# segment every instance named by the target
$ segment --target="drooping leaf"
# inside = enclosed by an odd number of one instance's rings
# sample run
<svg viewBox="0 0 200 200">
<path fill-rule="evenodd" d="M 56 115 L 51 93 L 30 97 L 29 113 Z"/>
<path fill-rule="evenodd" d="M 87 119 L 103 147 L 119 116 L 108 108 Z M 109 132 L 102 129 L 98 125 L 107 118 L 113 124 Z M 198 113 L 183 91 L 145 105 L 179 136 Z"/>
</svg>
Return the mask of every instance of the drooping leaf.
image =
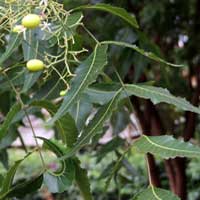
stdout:
<svg viewBox="0 0 200 200">
<path fill-rule="evenodd" d="M 108 119 L 112 112 L 115 107 L 116 107 L 119 100 L 119 97 L 121 93 L 122 89 L 118 90 L 112 100 L 107 104 L 101 107 L 98 111 L 94 117 L 90 122 L 83 130 L 81 135 L 78 139 L 73 148 L 67 152 L 66 153 L 61 159 L 68 158 L 72 156 L 73 155 L 85 145 L 89 143 L 92 138 L 97 134 L 102 127 L 104 122 Z"/>
<path fill-rule="evenodd" d="M 174 138 L 171 136 L 166 135 L 162 136 L 149 136 L 143 135 L 135 141 L 133 145 L 139 152 L 146 153 L 151 153 L 154 155 L 159 156 L 166 159 L 170 158 L 179 157 L 199 157 L 200 155 L 200 147 L 194 145 L 188 142 L 184 142 L 183 140 L 178 140 Z"/>
<path fill-rule="evenodd" d="M 116 93 L 116 92 L 121 86 L 117 84 L 109 83 L 111 84 L 96 84 L 86 89 L 84 93 L 87 94 L 89 100 L 93 103 L 103 105 L 109 102 L 113 97 Z"/>
<path fill-rule="evenodd" d="M 133 200 L 146 200 L 144 199 L 153 200 L 180 200 L 180 198 L 179 198 L 175 195 L 169 191 L 163 189 L 152 187 L 151 187 L 147 189 L 138 194 L 137 196 L 132 199 Z"/>
<path fill-rule="evenodd" d="M 145 84 L 125 84 L 124 87 L 125 91 L 121 93 L 120 99 L 121 98 L 125 98 L 132 95 L 146 99 L 150 99 L 154 104 L 162 103 L 166 103 L 171 104 L 181 109 L 187 111 L 191 111 L 200 114 L 200 109 L 194 106 L 184 98 L 174 96 L 166 89 L 149 85 Z M 118 87 L 119 89 L 119 84 L 115 83 L 111 83 L 113 84 L 100 84 L 96 86 L 89 87 L 85 92 L 89 97 L 88 98 L 94 103 L 96 103 L 100 104 L 105 103 L 112 98 L 117 89 Z"/>
<path fill-rule="evenodd" d="M 2 186 L 2 188 L 0 194 L 0 199 L 3 199 L 9 190 L 11 188 L 14 177 L 16 172 L 19 165 L 22 161 L 23 160 L 18 160 L 20 161 L 16 161 L 14 165 L 10 168 L 6 175 L 6 176 L 3 181 Z"/>
<path fill-rule="evenodd" d="M 18 168 L 22 161 L 32 154 L 32 152 L 31 152 L 27 154 L 23 159 L 16 161 L 14 165 L 10 168 L 6 174 L 5 178 L 3 180 L 2 187 L 0 193 L 0 199 L 5 199 L 5 195 L 9 192 L 13 182 L 14 177 Z"/>
<path fill-rule="evenodd" d="M 5 198 L 9 198 L 14 197 L 21 198 L 28 194 L 36 192 L 39 188 L 40 190 L 43 180 L 43 175 L 41 175 L 36 177 L 35 177 L 30 180 L 22 182 L 23 183 L 18 184 L 10 189 L 8 193 L 5 196 Z"/>
<path fill-rule="evenodd" d="M 21 109 L 21 105 L 17 103 L 18 104 L 14 104 L 11 108 L 4 120 L 3 124 L 0 127 L 0 140 L 2 140 L 2 138 L 6 135 L 11 123 L 13 119 L 16 115 Z"/>
<path fill-rule="evenodd" d="M 83 92 L 89 85 L 90 84 L 96 80 L 96 78 L 106 64 L 107 62 L 107 56 L 106 54 L 107 50 L 107 46 L 105 45 L 97 45 L 92 55 L 91 55 L 77 68 L 76 75 L 72 80 L 70 84 L 70 89 L 67 93 L 61 106 L 58 111 L 49 123 L 52 123 L 56 121 L 61 117 L 68 112 L 69 108 L 75 103 L 77 102 Z"/>
<path fill-rule="evenodd" d="M 94 9 L 108 12 L 119 17 L 128 23 L 135 28 L 139 28 L 139 26 L 135 17 L 133 14 L 129 14 L 125 9 L 118 7 L 107 4 L 101 3 L 93 5 L 86 5 L 76 8 L 77 9 Z"/>
<path fill-rule="evenodd" d="M 155 104 L 161 103 L 162 102 L 166 103 L 171 104 L 183 110 L 188 111 L 194 112 L 198 114 L 200 114 L 200 109 L 196 107 L 191 104 L 186 100 L 183 98 L 173 96 L 167 89 L 163 89 L 163 88 L 146 85 L 138 84 L 133 84 L 131 85 L 125 85 L 125 88 L 128 94 L 130 95 L 134 95 L 142 98 L 149 99 Z"/>
<path fill-rule="evenodd" d="M 0 197 L 1 200 L 1 196 L 3 196 L 3 194 L 7 193 L 12 185 L 13 180 L 16 172 L 19 165 L 23 160 L 18 160 L 20 161 L 16 161 L 14 165 L 9 169 L 8 173 L 7 173 L 2 185 L 3 186 L 1 190 Z"/>
<path fill-rule="evenodd" d="M 22 40 L 20 36 L 20 35 L 14 33 L 10 35 L 10 40 L 9 42 L 6 50 L 0 58 L 0 65 L 8 59 L 12 54 L 19 46 L 21 44 L 21 40 Z"/>
<path fill-rule="evenodd" d="M 69 113 L 66 114 L 62 117 L 61 117 L 59 121 L 60 121 L 61 128 L 62 128 L 65 135 L 66 141 L 66 143 L 68 147 L 72 147 L 75 143 L 77 141 L 78 135 L 79 134 L 76 126 L 75 121 Z"/>
<path fill-rule="evenodd" d="M 88 100 L 88 96 L 82 95 L 85 97 L 81 97 L 81 98 L 76 104 L 71 107 L 69 111 L 71 115 L 72 115 L 75 120 L 77 128 L 79 131 L 80 133 L 81 131 L 85 125 L 86 123 L 87 118 L 88 118 L 91 113 L 93 106 L 89 99 Z"/>
<path fill-rule="evenodd" d="M 75 169 L 75 179 L 78 186 L 84 199 L 85 200 L 91 200 L 93 199 L 90 188 L 90 184 L 87 174 L 87 170 L 82 168 L 81 167 L 79 162 L 76 162 Z"/>
<path fill-rule="evenodd" d="M 52 171 L 48 171 L 45 173 L 44 174 L 44 183 L 48 188 L 49 191 L 53 193 L 61 193 L 67 190 L 72 183 L 75 177 L 75 170 L 74 161 L 71 159 L 61 160 L 61 166 L 58 170 L 54 172 Z M 37 137 L 42 140 L 43 140 L 44 144 L 45 147 L 56 154 L 58 158 L 64 156 L 66 151 L 67 151 L 66 147 L 55 141 L 46 139 L 47 138 Z"/>
<path fill-rule="evenodd" d="M 68 113 L 65 114 L 65 115 L 55 122 L 55 124 L 64 143 L 67 144 L 68 147 L 70 147 L 76 142 L 78 135 L 78 131 L 74 120 L 70 114 Z M 49 101 L 45 100 L 41 100 L 39 101 L 35 101 L 30 104 L 32 106 L 40 107 L 41 108 L 45 108 L 49 113 L 53 115 L 56 113 L 57 109 L 57 108 L 54 104 Z"/>
<path fill-rule="evenodd" d="M 114 41 L 104 41 L 100 43 L 102 44 L 106 44 L 115 45 L 123 47 L 126 47 L 134 50 L 144 56 L 150 59 L 160 63 L 165 64 L 169 66 L 176 67 L 186 67 L 183 65 L 179 65 L 170 63 L 159 57 L 155 54 L 151 52 L 147 52 L 144 50 L 140 48 L 136 45 L 129 44 L 129 43 Z"/>
</svg>

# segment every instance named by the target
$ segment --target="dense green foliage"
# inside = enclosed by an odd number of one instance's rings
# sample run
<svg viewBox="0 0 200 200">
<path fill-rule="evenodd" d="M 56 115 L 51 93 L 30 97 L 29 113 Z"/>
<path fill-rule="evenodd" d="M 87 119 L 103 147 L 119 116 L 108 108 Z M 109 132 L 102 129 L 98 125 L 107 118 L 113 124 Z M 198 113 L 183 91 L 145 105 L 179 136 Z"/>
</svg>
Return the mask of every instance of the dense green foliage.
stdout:
<svg viewBox="0 0 200 200">
<path fill-rule="evenodd" d="M 82 1 L 69 1 L 59 2 L 51 0 L 16 0 L 10 1 L 0 2 L 0 47 L 0 63 L 1 67 L 0 86 L 0 105 L 2 120 L 0 127 L 0 146 L 2 162 L 6 170 L 0 177 L 0 199 L 25 198 L 39 190 L 46 190 L 51 193 L 63 195 L 70 192 L 73 185 L 78 186 L 82 198 L 86 200 L 96 199 L 102 191 L 102 199 L 130 199 L 137 200 L 150 199 L 175 200 L 187 198 L 186 187 L 186 158 L 199 158 L 200 150 L 197 139 L 193 145 L 189 140 L 194 137 L 200 111 L 198 104 L 200 90 L 198 50 L 194 49 L 198 38 L 198 27 L 196 9 L 199 1 L 176 1 L 150 2 L 135 0 L 129 2 L 123 1 L 101 1 L 101 3 Z M 105 180 L 100 192 L 91 187 L 91 176 L 88 176 L 87 166 L 83 165 L 80 154 L 93 155 L 98 163 L 106 163 L 99 178 Z M 38 154 L 37 161 L 41 167 L 22 180 L 17 178 L 17 171 L 23 163 L 30 158 L 34 154 Z M 30 115 L 44 118 L 46 130 L 54 129 L 56 138 L 48 139 L 37 136 Z M 18 129 L 25 117 L 30 127 L 36 144 L 36 148 L 27 149 Z M 20 138 L 25 153 L 23 158 L 17 159 L 10 166 L 7 152 L 12 143 L 16 138 Z M 99 145 L 99 140 L 108 129 L 109 125 L 113 131 L 111 140 L 104 145 Z M 143 154 L 138 158 L 143 159 L 142 164 L 146 163 L 147 172 L 144 177 L 144 168 L 137 165 L 135 170 L 131 161 L 139 153 Z M 119 134 L 129 125 L 134 127 L 136 134 L 132 134 L 128 139 L 122 139 Z M 130 117 L 133 112 L 139 123 L 134 124 Z M 51 116 L 50 120 L 45 118 L 42 109 L 46 110 Z M 156 164 L 154 156 L 158 159 L 161 170 L 157 172 Z M 111 186 L 112 192 L 117 189 L 117 197 L 109 194 Z M 122 191 L 132 187 L 136 187 L 127 193 Z M 46 150 L 51 158 L 44 156 Z M 43 141 L 43 146 L 39 147 L 39 141 Z M 166 182 L 167 175 L 170 183 Z M 164 174 L 164 165 L 167 172 Z M 195 40 L 189 41 L 194 36 Z"/>
</svg>

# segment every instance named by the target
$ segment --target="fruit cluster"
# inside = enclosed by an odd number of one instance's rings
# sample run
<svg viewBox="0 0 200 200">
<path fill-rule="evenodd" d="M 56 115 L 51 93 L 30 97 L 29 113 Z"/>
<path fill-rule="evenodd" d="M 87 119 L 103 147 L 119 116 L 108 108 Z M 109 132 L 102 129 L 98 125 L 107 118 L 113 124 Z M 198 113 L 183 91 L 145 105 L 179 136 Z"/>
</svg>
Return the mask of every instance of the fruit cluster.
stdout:
<svg viewBox="0 0 200 200">
<path fill-rule="evenodd" d="M 21 25 L 17 25 L 13 28 L 13 32 L 18 33 L 24 32 L 29 29 L 31 31 L 33 29 L 37 28 L 41 26 L 41 17 L 40 15 L 29 13 L 31 14 L 28 14 L 22 18 Z M 26 63 L 26 67 L 29 71 L 30 72 L 36 72 L 41 71 L 45 69 L 45 65 L 44 62 L 38 59 L 31 59 Z M 65 96 L 65 95 L 67 92 L 67 90 L 63 90 L 61 91 L 60 92 L 60 96 Z"/>
</svg>

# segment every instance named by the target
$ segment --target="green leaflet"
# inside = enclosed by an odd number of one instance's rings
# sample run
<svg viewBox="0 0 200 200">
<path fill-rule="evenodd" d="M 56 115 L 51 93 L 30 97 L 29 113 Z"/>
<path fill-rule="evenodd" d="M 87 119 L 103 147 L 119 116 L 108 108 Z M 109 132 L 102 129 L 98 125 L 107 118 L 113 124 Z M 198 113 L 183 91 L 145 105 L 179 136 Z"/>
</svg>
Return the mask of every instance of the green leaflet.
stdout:
<svg viewBox="0 0 200 200">
<path fill-rule="evenodd" d="M 59 122 L 60 120 L 60 125 L 61 125 L 60 127 L 64 133 L 66 139 L 66 143 L 68 147 L 72 147 L 75 143 L 77 141 L 78 135 L 78 131 L 74 120 L 72 116 L 68 113 L 66 114 L 61 118 L 60 118 Z"/>
<path fill-rule="evenodd" d="M 55 172 L 53 172 L 49 170 L 45 173 L 44 174 L 44 183 L 48 188 L 49 191 L 53 193 L 61 193 L 67 190 L 69 186 L 71 186 L 73 181 L 75 177 L 75 171 L 74 162 L 72 159 L 69 159 L 61 161 L 61 167 Z M 50 140 L 40 137 L 36 137 L 44 141 L 44 146 L 56 154 L 58 158 L 64 156 L 66 151 L 67 151 L 66 147 L 61 144 L 55 140 Z"/>
<path fill-rule="evenodd" d="M 68 112 L 69 108 L 75 103 L 77 102 L 83 92 L 91 83 L 95 81 L 99 73 L 101 72 L 103 68 L 107 63 L 107 53 L 106 55 L 107 49 L 107 45 L 96 45 L 94 52 L 77 68 L 76 75 L 72 80 L 70 84 L 70 89 L 67 93 L 62 104 L 55 115 L 50 121 L 49 123 L 53 123 L 59 119 L 61 117 Z"/>
<path fill-rule="evenodd" d="M 138 46 L 130 44 L 125 42 L 111 41 L 104 41 L 100 43 L 102 44 L 106 44 L 115 45 L 123 47 L 126 47 L 134 50 L 144 56 L 150 59 L 158 62 L 164 64 L 174 67 L 186 67 L 183 65 L 179 65 L 170 63 L 159 57 L 155 54 L 151 52 L 147 52 L 144 50 L 139 48 Z"/>
<path fill-rule="evenodd" d="M 87 175 L 87 171 L 84 169 L 80 167 L 80 161 L 76 158 L 72 158 L 74 159 L 70 159 L 64 160 L 61 162 L 65 165 L 63 165 L 63 169 L 58 172 L 54 172 L 52 173 L 46 172 L 44 175 L 44 181 L 45 185 L 47 185 L 49 190 L 53 193 L 61 193 L 67 190 L 70 185 L 71 185 L 74 178 L 85 200 L 93 200 L 92 195 L 90 191 L 90 184 Z M 44 141 L 44 143 L 45 147 L 53 152 L 59 157 L 64 155 L 67 151 L 66 147 L 62 144 L 55 140 L 48 140 L 44 138 L 40 137 L 37 137 L 40 139 Z"/>
<path fill-rule="evenodd" d="M 73 12 L 75 13 L 70 13 L 66 19 L 66 20 L 62 22 L 62 29 L 63 29 L 62 31 L 66 34 L 68 38 L 70 38 L 74 35 L 75 35 L 77 27 L 80 25 L 83 18 L 83 16 L 82 12 Z M 52 31 L 56 31 L 57 30 L 55 25 L 55 27 L 52 27 Z M 51 38 L 51 34 L 50 36 L 49 40 Z M 47 39 L 48 41 L 48 38 Z"/>
<path fill-rule="evenodd" d="M 84 199 L 85 200 L 91 200 L 93 199 L 90 189 L 90 184 L 87 174 L 87 170 L 82 168 L 81 169 L 80 162 L 76 162 L 75 169 L 75 179 L 78 186 Z"/>
<path fill-rule="evenodd" d="M 136 84 L 128 85 L 129 84 L 125 85 L 125 87 L 126 90 L 129 95 L 134 95 L 142 98 L 149 99 L 155 104 L 161 103 L 162 102 L 166 103 L 171 104 L 183 110 L 188 111 L 194 112 L 198 114 L 200 114 L 200 109 L 194 106 L 187 101 L 183 98 L 173 96 L 167 89 L 163 89 L 163 88 L 145 85 L 140 84 Z"/>
<path fill-rule="evenodd" d="M 7 193 L 5 197 L 10 197 L 8 198 L 14 197 L 21 198 L 30 193 L 32 193 L 36 191 L 41 187 L 43 180 L 43 175 L 39 175 L 39 176 L 29 179 L 31 180 L 25 181 L 22 183 L 18 184 L 10 189 L 8 193 Z"/>
<path fill-rule="evenodd" d="M 9 192 L 12 185 L 13 180 L 17 170 L 22 161 L 26 159 L 26 158 L 32 154 L 32 152 L 31 152 L 27 154 L 23 159 L 16 161 L 14 165 L 10 168 L 5 177 L 3 180 L 2 187 L 0 193 L 0 200 L 2 199 L 2 200 L 4 199 L 5 200 L 5 197 L 8 193 Z"/>
<path fill-rule="evenodd" d="M 1 190 L 0 197 L 0 199 L 4 199 L 6 194 L 7 194 L 8 191 L 9 193 L 10 188 L 11 188 L 14 177 L 18 167 L 23 160 L 18 160 L 20 161 L 16 161 L 14 165 L 11 167 L 7 173 L 5 178 L 4 178 L 2 186 L 3 186 Z"/>
<path fill-rule="evenodd" d="M 61 135 L 61 137 L 63 141 L 63 143 L 67 144 L 68 147 L 72 147 L 72 145 L 76 142 L 78 135 L 78 131 L 74 120 L 70 114 L 68 113 L 65 114 L 65 115 L 55 122 L 55 124 L 58 130 Z M 50 114 L 54 115 L 56 113 L 57 109 L 55 105 L 49 101 L 43 100 L 39 101 L 35 101 L 31 103 L 31 106 L 34 106 L 43 108 L 47 109 L 50 113 Z"/>
<path fill-rule="evenodd" d="M 108 84 L 96 84 L 90 87 L 85 90 L 84 94 L 86 94 L 88 99 L 93 103 L 103 105 L 109 102 L 120 88 L 121 88 L 120 84 L 112 83 Z"/>
<path fill-rule="evenodd" d="M 149 188 L 145 190 L 140 193 L 134 198 L 131 200 L 146 200 L 144 199 L 149 200 L 180 200 L 180 198 L 179 198 L 175 195 L 169 191 L 162 189 L 153 187 L 149 187 Z"/>
<path fill-rule="evenodd" d="M 83 95 L 77 103 L 73 105 L 70 109 L 70 111 L 69 111 L 72 116 L 75 120 L 76 124 L 76 126 L 79 132 L 81 132 L 81 131 L 85 125 L 85 123 L 87 119 L 91 113 L 92 108 L 93 110 L 93 106 L 92 104 L 88 98 L 88 96 Z"/>
<path fill-rule="evenodd" d="M 73 13 L 68 16 L 67 23 L 66 22 L 67 27 L 72 28 L 72 27 L 76 27 L 78 23 L 79 24 L 83 18 L 83 16 L 82 12 L 75 12 L 77 13 Z"/>
<path fill-rule="evenodd" d="M 13 105 L 5 118 L 5 119 L 3 123 L 0 127 L 0 140 L 4 138 L 5 134 L 6 135 L 11 123 L 13 119 L 21 109 L 21 105 L 17 103 L 18 104 L 15 104 Z"/>
<path fill-rule="evenodd" d="M 142 135 L 141 137 L 136 140 L 133 144 L 133 148 L 134 146 L 139 152 L 146 153 L 151 153 L 156 156 L 159 156 L 166 159 L 170 158 L 179 157 L 199 157 L 200 155 L 200 147 L 194 145 L 188 142 L 184 142 L 183 140 L 178 140 L 174 138 L 171 136 L 166 135 L 162 136 L 150 136 Z"/>
<path fill-rule="evenodd" d="M 129 14 L 125 9 L 119 7 L 108 5 L 110 4 L 98 3 L 100 4 L 90 5 L 81 6 L 73 10 L 84 9 L 94 9 L 102 11 L 105 11 L 110 13 L 119 17 L 128 23 L 135 28 L 139 28 L 139 26 L 136 19 L 134 15 Z"/>
<path fill-rule="evenodd" d="M 9 58 L 16 49 L 17 48 L 18 48 L 21 43 L 21 38 L 19 34 L 14 33 L 10 35 L 10 40 L 9 42 L 6 50 L 0 58 L 0 65 Z"/>
<path fill-rule="evenodd" d="M 174 96 L 166 89 L 158 87 L 156 87 L 144 84 L 125 84 L 124 87 L 125 91 L 121 93 L 120 99 L 121 98 L 125 98 L 132 95 L 142 98 L 146 99 L 150 99 L 154 104 L 163 103 L 167 103 L 175 106 L 180 109 L 187 111 L 196 112 L 194 113 L 200 114 L 200 109 L 194 106 L 184 98 Z M 110 84 L 97 84 L 96 86 L 90 87 L 84 92 L 88 95 L 91 102 L 100 104 L 107 103 L 114 95 L 116 91 L 120 84 L 114 83 Z"/>
<path fill-rule="evenodd" d="M 89 124 L 83 130 L 81 135 L 76 143 L 72 149 L 70 150 L 62 157 L 60 159 L 68 158 L 72 156 L 85 145 L 89 143 L 90 141 L 95 135 L 103 125 L 104 122 L 108 119 L 111 114 L 113 109 L 116 107 L 119 100 L 119 97 L 121 93 L 122 89 L 121 89 L 117 91 L 115 95 L 109 103 L 101 107 Z"/>
</svg>

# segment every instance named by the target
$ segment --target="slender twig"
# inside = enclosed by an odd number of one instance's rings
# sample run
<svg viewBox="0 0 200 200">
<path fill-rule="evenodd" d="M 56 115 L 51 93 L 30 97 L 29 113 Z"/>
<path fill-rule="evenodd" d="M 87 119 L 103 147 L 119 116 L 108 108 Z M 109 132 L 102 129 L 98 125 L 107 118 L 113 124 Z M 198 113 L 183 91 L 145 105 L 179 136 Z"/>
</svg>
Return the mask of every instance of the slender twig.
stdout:
<svg viewBox="0 0 200 200">
<path fill-rule="evenodd" d="M 94 35 L 83 25 L 85 24 L 81 24 L 81 28 L 82 26 L 83 28 L 94 41 L 98 44 L 100 44 L 100 43 Z"/>
<path fill-rule="evenodd" d="M 19 101 L 19 102 L 21 105 L 26 117 L 27 117 L 28 121 L 32 131 L 36 145 L 38 149 L 38 151 L 42 164 L 45 170 L 46 167 L 43 156 L 41 150 L 39 146 L 39 144 L 36 137 L 36 134 L 32 125 L 32 123 L 29 116 L 27 111 L 26 108 L 26 107 L 21 98 L 20 94 L 16 89 L 12 82 L 10 80 L 8 76 L 4 71 L 3 73 L 6 77 L 8 81 L 8 82 L 13 90 L 15 92 L 17 101 Z"/>
</svg>

